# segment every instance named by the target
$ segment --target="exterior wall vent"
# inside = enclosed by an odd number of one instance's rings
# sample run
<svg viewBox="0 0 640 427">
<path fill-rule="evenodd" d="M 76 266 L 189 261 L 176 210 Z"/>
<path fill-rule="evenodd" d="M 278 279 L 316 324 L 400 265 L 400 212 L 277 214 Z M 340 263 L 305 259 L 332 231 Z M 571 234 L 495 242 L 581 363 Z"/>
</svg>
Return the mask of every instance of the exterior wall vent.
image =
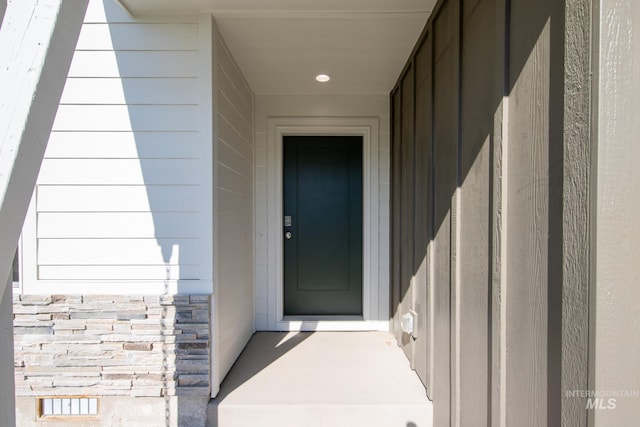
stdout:
<svg viewBox="0 0 640 427">
<path fill-rule="evenodd" d="M 39 411 L 41 417 L 94 416 L 98 415 L 98 398 L 94 397 L 48 397 L 39 399 Z"/>
</svg>

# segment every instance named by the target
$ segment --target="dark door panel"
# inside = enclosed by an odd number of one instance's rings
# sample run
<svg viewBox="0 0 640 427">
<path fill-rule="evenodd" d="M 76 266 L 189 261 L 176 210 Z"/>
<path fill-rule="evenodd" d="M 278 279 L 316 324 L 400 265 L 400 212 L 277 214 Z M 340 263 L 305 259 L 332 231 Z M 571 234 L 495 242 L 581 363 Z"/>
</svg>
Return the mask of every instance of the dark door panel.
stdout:
<svg viewBox="0 0 640 427">
<path fill-rule="evenodd" d="M 291 220 L 285 221 L 284 252 L 284 315 L 362 315 L 362 138 L 347 136 L 286 136 L 283 141 L 284 151 L 284 215 Z"/>
</svg>

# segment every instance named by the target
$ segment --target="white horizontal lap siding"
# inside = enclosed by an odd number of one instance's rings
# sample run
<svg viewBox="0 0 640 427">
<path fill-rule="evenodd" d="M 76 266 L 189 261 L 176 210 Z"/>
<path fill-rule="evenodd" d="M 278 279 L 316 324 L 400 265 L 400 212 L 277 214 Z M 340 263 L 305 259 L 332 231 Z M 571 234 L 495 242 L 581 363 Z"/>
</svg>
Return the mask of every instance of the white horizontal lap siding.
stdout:
<svg viewBox="0 0 640 427">
<path fill-rule="evenodd" d="M 145 239 L 164 238 L 168 239 L 191 238 L 199 234 L 199 225 L 193 222 L 193 213 L 187 212 L 66 212 L 39 212 L 37 224 L 39 239 L 84 239 L 88 238 L 99 239 L 107 238 L 112 239 L 121 239 L 126 238 Z"/>
<path fill-rule="evenodd" d="M 118 52 L 118 59 L 112 52 L 104 51 L 77 51 L 70 66 L 69 77 L 74 78 L 85 78 L 89 76 L 96 78 L 160 78 L 170 76 L 176 78 L 188 78 L 193 77 L 193 70 L 198 68 L 198 52 L 184 51 L 154 52 L 141 51 L 137 52 L 127 51 Z"/>
<path fill-rule="evenodd" d="M 38 265 L 118 265 L 164 265 L 158 259 L 162 260 L 163 256 L 162 251 L 166 246 L 171 248 L 169 264 L 176 265 L 180 257 L 196 257 L 198 250 L 198 243 L 196 239 L 83 239 L 41 239 L 39 244 Z"/>
<path fill-rule="evenodd" d="M 165 20 L 141 21 L 127 16 L 113 0 L 91 0 L 75 53 L 40 173 L 35 200 L 37 249 L 35 257 L 38 280 L 73 281 L 158 281 L 158 291 L 162 293 L 166 281 L 198 280 L 200 276 L 201 232 L 201 153 L 199 113 L 199 94 L 198 25 L 195 18 L 169 18 Z"/>
<path fill-rule="evenodd" d="M 168 159 L 172 158 L 193 159 L 198 159 L 200 155 L 199 135 L 195 132 L 161 132 L 157 131 L 137 132 L 117 132 L 57 131 L 50 136 L 46 154 L 47 158 L 71 159 L 76 158 L 93 158 L 108 159 L 112 158 L 131 159 Z M 90 139 L 91 143 L 87 143 Z"/>
<path fill-rule="evenodd" d="M 146 132 L 150 131 L 171 132 L 195 132 L 198 126 L 197 117 L 197 106 L 187 105 L 86 105 L 60 105 L 54 122 L 53 131 L 81 131 L 104 132 L 112 131 L 123 132 Z M 94 83 L 99 86 L 100 81 Z"/>
<path fill-rule="evenodd" d="M 135 186 L 103 185 L 99 186 L 83 185 L 40 185 L 37 190 L 38 212 L 59 212 L 61 205 L 66 212 L 151 212 L 151 206 L 148 200 L 154 200 L 153 212 L 187 212 L 194 213 L 199 211 L 201 192 L 199 186 L 172 186 L 156 185 L 147 187 L 140 185 Z"/>
<path fill-rule="evenodd" d="M 74 159 L 62 159 L 57 158 L 48 160 L 42 166 L 39 178 L 40 185 L 131 185 L 198 185 L 199 175 L 196 169 L 199 163 L 197 159 L 121 159 L 117 158 L 101 159 L 94 158 Z M 150 200 L 151 209 L 156 200 Z"/>
<path fill-rule="evenodd" d="M 220 375 L 222 379 L 248 341 L 254 330 L 253 282 L 254 248 L 254 233 L 253 190 L 254 185 L 253 104 L 253 95 L 243 76 L 218 34 L 216 42 L 217 62 L 214 66 L 217 85 L 215 89 L 217 122 L 216 175 L 216 206 L 218 250 L 217 295 L 219 303 L 217 316 L 219 336 L 218 355 Z"/>
</svg>

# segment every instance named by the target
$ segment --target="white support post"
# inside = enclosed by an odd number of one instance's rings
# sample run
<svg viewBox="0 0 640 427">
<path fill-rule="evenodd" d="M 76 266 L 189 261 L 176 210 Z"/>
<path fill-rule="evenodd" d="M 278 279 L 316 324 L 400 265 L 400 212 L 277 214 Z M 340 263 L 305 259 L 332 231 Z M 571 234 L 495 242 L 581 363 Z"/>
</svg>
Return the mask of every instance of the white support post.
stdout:
<svg viewBox="0 0 640 427">
<path fill-rule="evenodd" d="M 0 28 L 2 25 L 2 23 L 4 16 L 7 4 L 7 1 L 5 0 L 0 0 Z"/>
<path fill-rule="evenodd" d="M 13 360 L 13 328 L 11 270 L 15 250 L 37 177 L 69 69 L 89 0 L 8 0 L 0 0 L 0 136 L 0 294 L 2 298 L 0 305 L 0 373 L 0 424 L 10 426 L 15 424 L 15 394 Z"/>
<path fill-rule="evenodd" d="M 0 237 L 0 279 L 8 277 L 19 236 L 36 180 L 75 48 L 88 2 L 87 0 L 9 0 L 0 32 Z M 6 283 L 3 279 L 0 283 L 0 294 L 4 293 Z"/>
<path fill-rule="evenodd" d="M 0 412 L 2 419 L 0 419 L 0 425 L 7 426 L 11 426 L 15 425 L 15 421 L 14 362 L 13 339 L 12 287 L 12 278 L 10 274 L 7 279 L 2 281 L 7 284 L 2 295 L 0 293 L 0 344 L 0 380 Z"/>
</svg>

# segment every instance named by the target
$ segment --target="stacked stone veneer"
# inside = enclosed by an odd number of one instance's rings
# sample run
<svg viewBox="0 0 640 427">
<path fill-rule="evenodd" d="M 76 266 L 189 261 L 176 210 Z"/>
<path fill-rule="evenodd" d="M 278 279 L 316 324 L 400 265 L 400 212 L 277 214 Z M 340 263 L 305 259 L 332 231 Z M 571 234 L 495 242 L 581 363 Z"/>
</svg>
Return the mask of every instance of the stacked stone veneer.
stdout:
<svg viewBox="0 0 640 427">
<path fill-rule="evenodd" d="M 14 299 L 14 322 L 16 389 L 17 396 L 63 396 L 68 395 L 158 397 L 165 396 L 210 396 L 210 336 L 209 332 L 210 297 L 206 295 L 150 296 L 130 296 L 54 295 L 48 296 L 16 295 Z"/>
</svg>

